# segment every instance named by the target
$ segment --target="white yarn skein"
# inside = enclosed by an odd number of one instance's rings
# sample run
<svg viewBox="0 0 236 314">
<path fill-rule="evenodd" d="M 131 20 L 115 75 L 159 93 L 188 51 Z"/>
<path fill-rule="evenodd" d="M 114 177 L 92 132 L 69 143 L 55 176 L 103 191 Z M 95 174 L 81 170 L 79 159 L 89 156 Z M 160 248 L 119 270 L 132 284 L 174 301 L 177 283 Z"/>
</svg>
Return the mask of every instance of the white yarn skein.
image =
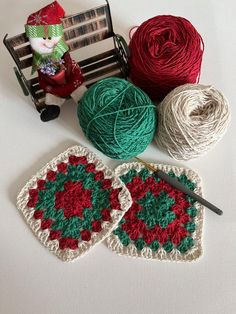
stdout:
<svg viewBox="0 0 236 314">
<path fill-rule="evenodd" d="M 222 138 L 226 131 L 230 120 L 230 112 L 228 102 L 222 93 L 212 86 L 207 86 L 199 84 L 186 84 L 176 88 L 167 95 L 158 107 L 158 131 L 155 139 L 158 147 L 168 152 L 171 157 L 178 160 L 187 160 L 198 157 L 204 154 L 208 151 Z"/>
</svg>

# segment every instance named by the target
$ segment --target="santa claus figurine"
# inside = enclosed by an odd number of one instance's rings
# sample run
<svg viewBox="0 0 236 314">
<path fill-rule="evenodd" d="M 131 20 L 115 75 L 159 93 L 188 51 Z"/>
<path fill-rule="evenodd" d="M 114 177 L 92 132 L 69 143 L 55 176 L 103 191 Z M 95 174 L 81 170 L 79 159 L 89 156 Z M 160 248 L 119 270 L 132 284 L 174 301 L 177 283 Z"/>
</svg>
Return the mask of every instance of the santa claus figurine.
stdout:
<svg viewBox="0 0 236 314">
<path fill-rule="evenodd" d="M 80 100 L 87 88 L 83 84 L 84 80 L 80 68 L 75 61 L 72 60 L 68 51 L 69 49 L 63 39 L 63 28 L 61 20 L 65 15 L 64 9 L 55 1 L 38 11 L 30 15 L 25 26 L 26 34 L 29 39 L 33 54 L 32 74 L 36 71 L 38 72 L 40 86 L 46 93 L 45 103 L 46 105 L 40 116 L 42 121 L 48 121 L 57 118 L 60 113 L 60 108 L 68 96 L 72 97 L 76 103 Z"/>
</svg>

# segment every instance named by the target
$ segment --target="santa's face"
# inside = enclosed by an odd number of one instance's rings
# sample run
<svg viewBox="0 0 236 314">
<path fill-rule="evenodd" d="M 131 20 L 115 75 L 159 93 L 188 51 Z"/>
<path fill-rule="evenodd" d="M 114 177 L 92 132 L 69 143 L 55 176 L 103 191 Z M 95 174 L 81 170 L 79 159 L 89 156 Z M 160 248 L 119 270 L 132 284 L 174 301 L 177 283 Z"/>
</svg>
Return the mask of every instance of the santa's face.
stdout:
<svg viewBox="0 0 236 314">
<path fill-rule="evenodd" d="M 62 37 L 63 36 L 59 36 L 55 37 L 39 38 L 29 38 L 29 41 L 33 50 L 41 55 L 48 54 L 52 53 L 54 48 L 58 43 Z"/>
</svg>

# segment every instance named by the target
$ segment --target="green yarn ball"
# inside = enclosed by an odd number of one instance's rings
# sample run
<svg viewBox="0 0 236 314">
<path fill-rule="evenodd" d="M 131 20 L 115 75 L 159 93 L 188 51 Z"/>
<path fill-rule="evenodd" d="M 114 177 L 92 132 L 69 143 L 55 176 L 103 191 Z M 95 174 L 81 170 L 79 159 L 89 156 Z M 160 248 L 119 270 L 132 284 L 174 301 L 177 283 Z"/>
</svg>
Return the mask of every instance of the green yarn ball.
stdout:
<svg viewBox="0 0 236 314">
<path fill-rule="evenodd" d="M 157 120 L 156 107 L 150 99 L 142 90 L 125 80 L 113 77 L 101 80 L 88 89 L 79 103 L 77 112 L 79 121 L 82 129 L 87 138 L 93 143 L 95 147 L 109 157 L 116 159 L 129 159 L 134 157 L 143 152 L 154 137 L 157 124 Z"/>
</svg>

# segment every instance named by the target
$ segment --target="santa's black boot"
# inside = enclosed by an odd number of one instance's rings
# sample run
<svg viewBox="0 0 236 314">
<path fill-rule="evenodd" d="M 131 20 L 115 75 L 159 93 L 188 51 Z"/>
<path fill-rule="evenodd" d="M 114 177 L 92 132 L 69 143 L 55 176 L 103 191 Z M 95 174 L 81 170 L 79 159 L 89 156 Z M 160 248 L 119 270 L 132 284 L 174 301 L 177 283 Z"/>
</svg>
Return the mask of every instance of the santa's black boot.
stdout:
<svg viewBox="0 0 236 314">
<path fill-rule="evenodd" d="M 40 115 L 41 120 L 44 122 L 45 122 L 55 119 L 59 116 L 60 112 L 60 107 L 56 105 L 47 105 L 43 110 Z"/>
</svg>

